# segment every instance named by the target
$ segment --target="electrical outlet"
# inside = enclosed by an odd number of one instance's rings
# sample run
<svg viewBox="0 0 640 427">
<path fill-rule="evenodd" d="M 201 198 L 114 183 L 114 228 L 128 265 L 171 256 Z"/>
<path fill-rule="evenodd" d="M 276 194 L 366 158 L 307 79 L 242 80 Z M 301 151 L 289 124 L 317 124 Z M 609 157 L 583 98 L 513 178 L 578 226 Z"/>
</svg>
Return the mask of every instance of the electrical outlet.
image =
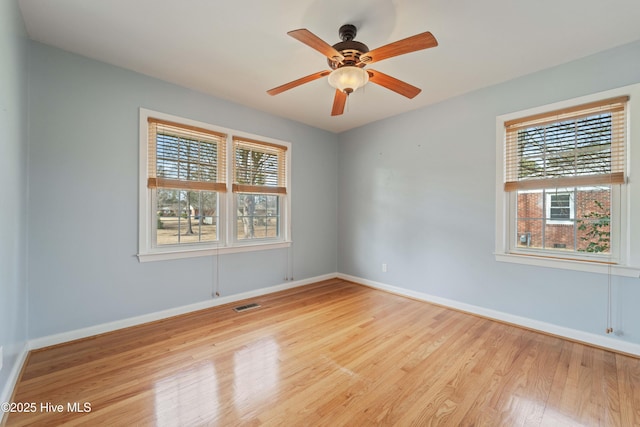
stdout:
<svg viewBox="0 0 640 427">
<path fill-rule="evenodd" d="M 382 265 L 382 272 L 387 272 L 387 265 L 388 264 L 384 263 Z"/>
</svg>

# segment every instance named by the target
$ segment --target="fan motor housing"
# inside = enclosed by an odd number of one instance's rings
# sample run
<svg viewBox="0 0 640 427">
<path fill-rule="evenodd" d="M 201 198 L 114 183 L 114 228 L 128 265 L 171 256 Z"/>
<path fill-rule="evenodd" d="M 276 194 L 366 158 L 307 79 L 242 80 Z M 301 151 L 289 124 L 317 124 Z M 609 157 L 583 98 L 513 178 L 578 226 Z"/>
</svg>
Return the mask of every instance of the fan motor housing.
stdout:
<svg viewBox="0 0 640 427">
<path fill-rule="evenodd" d="M 360 62 L 360 56 L 365 53 L 369 52 L 369 48 L 363 43 L 351 40 L 353 41 L 346 41 L 340 42 L 332 46 L 341 53 L 344 58 L 343 62 L 339 62 L 328 59 L 329 66 L 333 69 L 339 68 L 341 66 L 350 65 L 352 66 Z"/>
<path fill-rule="evenodd" d="M 339 28 L 339 36 L 342 41 L 333 45 L 333 48 L 340 52 L 344 59 L 341 63 L 328 58 L 327 61 L 330 67 L 334 70 L 343 66 L 353 66 L 360 63 L 360 56 L 365 53 L 369 52 L 369 48 L 363 43 L 354 40 L 357 33 L 357 28 L 351 24 L 345 24 Z"/>
</svg>

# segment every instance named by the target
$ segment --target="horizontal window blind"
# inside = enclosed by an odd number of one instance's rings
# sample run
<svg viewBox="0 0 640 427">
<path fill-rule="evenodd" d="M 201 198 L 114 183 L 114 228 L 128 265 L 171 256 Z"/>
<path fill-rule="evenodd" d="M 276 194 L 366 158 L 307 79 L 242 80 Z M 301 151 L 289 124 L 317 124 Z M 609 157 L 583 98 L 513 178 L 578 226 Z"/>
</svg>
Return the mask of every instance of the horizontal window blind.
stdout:
<svg viewBox="0 0 640 427">
<path fill-rule="evenodd" d="M 286 174 L 286 146 L 238 137 L 233 137 L 234 156 L 233 177 L 233 191 L 241 193 L 287 194 Z"/>
<path fill-rule="evenodd" d="M 625 183 L 626 104 L 629 97 L 614 98 L 505 122 L 506 137 L 505 156 L 505 191 L 596 185 Z"/>
<path fill-rule="evenodd" d="M 148 188 L 164 188 L 213 191 L 226 192 L 226 135 L 206 129 L 175 123 L 148 117 Z"/>
</svg>

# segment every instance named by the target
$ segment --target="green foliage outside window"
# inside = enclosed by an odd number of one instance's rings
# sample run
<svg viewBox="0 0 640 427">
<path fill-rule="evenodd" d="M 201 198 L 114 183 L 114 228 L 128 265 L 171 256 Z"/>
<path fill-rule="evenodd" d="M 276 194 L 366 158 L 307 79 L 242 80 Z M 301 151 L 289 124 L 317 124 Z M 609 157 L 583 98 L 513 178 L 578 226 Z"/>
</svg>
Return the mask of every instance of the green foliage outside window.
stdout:
<svg viewBox="0 0 640 427">
<path fill-rule="evenodd" d="M 594 200 L 596 206 L 599 211 L 593 211 L 587 214 L 583 215 L 584 220 L 578 220 L 578 230 L 586 233 L 580 237 L 581 240 L 588 243 L 587 247 L 578 251 L 596 253 L 609 252 L 610 246 L 610 213 L 600 201 Z"/>
</svg>

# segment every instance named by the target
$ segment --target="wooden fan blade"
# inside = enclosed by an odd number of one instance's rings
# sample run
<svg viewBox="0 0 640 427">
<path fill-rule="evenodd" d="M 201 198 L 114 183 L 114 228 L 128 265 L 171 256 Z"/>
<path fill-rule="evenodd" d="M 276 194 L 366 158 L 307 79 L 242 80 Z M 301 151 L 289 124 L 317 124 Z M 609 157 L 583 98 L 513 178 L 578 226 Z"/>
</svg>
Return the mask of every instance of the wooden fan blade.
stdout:
<svg viewBox="0 0 640 427">
<path fill-rule="evenodd" d="M 327 70 L 309 75 L 274 88 L 267 91 L 268 94 L 273 96 L 306 83 L 310 82 L 330 74 L 330 71 Z"/>
<path fill-rule="evenodd" d="M 421 92 L 421 89 L 400 80 L 375 70 L 367 70 L 371 82 L 375 83 L 395 92 L 408 98 L 412 99 Z"/>
<path fill-rule="evenodd" d="M 364 54 L 360 57 L 360 62 L 368 64 L 404 54 L 429 48 L 436 47 L 438 43 L 434 36 L 429 32 L 424 32 L 375 49 Z"/>
<path fill-rule="evenodd" d="M 314 34 L 306 29 L 291 30 L 287 34 L 292 37 L 301 42 L 316 50 L 324 55 L 328 58 L 337 62 L 343 61 L 344 57 L 337 50 Z"/>
<path fill-rule="evenodd" d="M 331 114 L 333 116 L 342 115 L 343 113 L 347 98 L 347 94 L 341 91 L 336 89 L 333 106 Z"/>
</svg>

